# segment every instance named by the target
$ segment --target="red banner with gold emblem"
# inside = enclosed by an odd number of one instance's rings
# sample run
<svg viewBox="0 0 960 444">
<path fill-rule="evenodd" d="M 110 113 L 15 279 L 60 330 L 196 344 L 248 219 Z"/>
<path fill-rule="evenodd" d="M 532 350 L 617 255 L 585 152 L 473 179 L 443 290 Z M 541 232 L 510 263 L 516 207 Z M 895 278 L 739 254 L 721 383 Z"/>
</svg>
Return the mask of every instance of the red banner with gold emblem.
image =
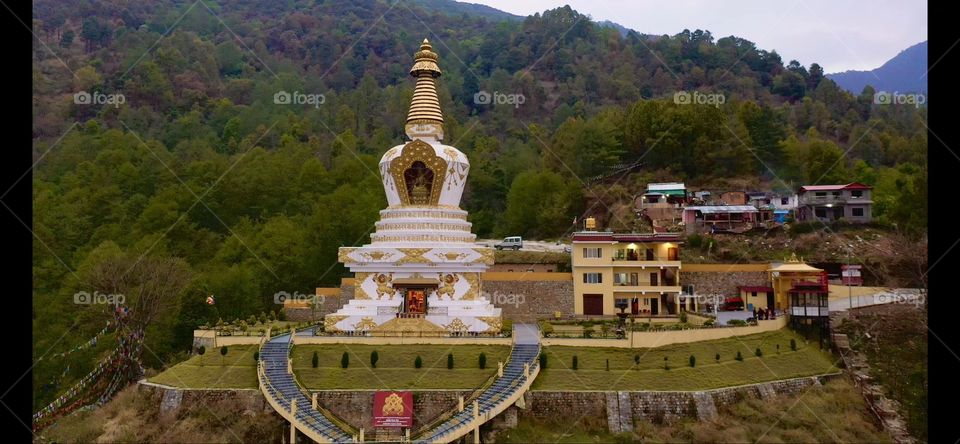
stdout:
<svg viewBox="0 0 960 444">
<path fill-rule="evenodd" d="M 373 427 L 401 427 L 408 428 L 413 426 L 413 397 L 412 392 L 387 392 L 379 391 L 374 393 L 374 412 Z"/>
</svg>

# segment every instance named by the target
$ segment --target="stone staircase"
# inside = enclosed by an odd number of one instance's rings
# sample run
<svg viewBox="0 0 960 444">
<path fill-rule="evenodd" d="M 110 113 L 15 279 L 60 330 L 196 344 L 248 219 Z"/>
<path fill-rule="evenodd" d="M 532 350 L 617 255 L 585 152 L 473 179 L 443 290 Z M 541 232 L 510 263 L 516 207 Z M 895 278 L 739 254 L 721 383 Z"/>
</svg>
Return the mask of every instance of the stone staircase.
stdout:
<svg viewBox="0 0 960 444">
<path fill-rule="evenodd" d="M 523 395 L 528 389 L 539 372 L 538 356 L 540 352 L 539 333 L 535 325 L 514 325 L 515 343 L 508 361 L 504 367 L 502 377 L 498 377 L 492 385 L 481 393 L 472 405 L 465 405 L 463 409 L 444 422 L 422 434 L 415 442 L 424 443 L 447 443 L 466 435 L 504 411 L 512 405 L 523 403 Z"/>
<path fill-rule="evenodd" d="M 611 433 L 629 432 L 633 431 L 632 408 L 632 403 L 629 392 L 606 392 L 606 403 L 608 427 Z"/>
<path fill-rule="evenodd" d="M 300 387 L 288 370 L 290 335 L 286 334 L 270 339 L 261 347 L 258 368 L 258 378 L 260 389 L 272 407 L 298 430 L 316 442 L 354 442 L 354 437 L 339 427 L 323 414 L 312 406 L 312 401 Z M 292 408 L 296 402 L 296 409 Z"/>
<path fill-rule="evenodd" d="M 897 444 L 913 444 L 918 441 L 909 433 L 905 420 L 901 414 L 902 408 L 898 402 L 888 398 L 884 395 L 882 387 L 870 375 L 870 367 L 865 356 L 851 348 L 849 339 L 846 334 L 834 333 L 830 336 L 835 348 L 840 355 L 845 369 L 861 392 L 870 409 Z M 833 318 L 830 325 L 834 325 Z"/>
</svg>

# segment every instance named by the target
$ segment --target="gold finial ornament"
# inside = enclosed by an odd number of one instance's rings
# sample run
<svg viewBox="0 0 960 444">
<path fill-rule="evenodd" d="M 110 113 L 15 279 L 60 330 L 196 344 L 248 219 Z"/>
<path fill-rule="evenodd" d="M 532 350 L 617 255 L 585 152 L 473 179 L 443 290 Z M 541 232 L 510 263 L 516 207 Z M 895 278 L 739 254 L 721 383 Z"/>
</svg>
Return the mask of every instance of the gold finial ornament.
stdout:
<svg viewBox="0 0 960 444">
<path fill-rule="evenodd" d="M 436 90 L 435 79 L 441 76 L 442 72 L 437 64 L 438 56 L 432 51 L 432 47 L 427 39 L 424 39 L 419 51 L 414 54 L 414 64 L 409 74 L 417 79 L 406 122 L 406 133 L 412 139 L 425 136 L 432 136 L 442 140 L 442 130 L 443 118 Z"/>
<path fill-rule="evenodd" d="M 410 75 L 417 78 L 422 73 L 430 74 L 434 78 L 440 77 L 442 73 L 437 63 L 438 58 L 437 54 L 432 51 L 432 47 L 426 38 L 424 39 L 419 51 L 415 53 L 414 57 L 415 61 L 414 65 L 410 71 Z"/>
</svg>

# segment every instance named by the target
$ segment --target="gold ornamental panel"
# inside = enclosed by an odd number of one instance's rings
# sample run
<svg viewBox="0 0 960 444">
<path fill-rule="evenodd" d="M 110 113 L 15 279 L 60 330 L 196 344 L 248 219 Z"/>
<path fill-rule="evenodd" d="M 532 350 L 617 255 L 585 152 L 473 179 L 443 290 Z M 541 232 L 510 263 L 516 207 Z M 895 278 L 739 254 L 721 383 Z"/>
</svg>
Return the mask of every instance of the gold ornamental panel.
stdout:
<svg viewBox="0 0 960 444">
<path fill-rule="evenodd" d="M 438 252 L 433 255 L 442 261 L 458 261 L 466 258 L 467 254 L 460 252 L 450 252 L 442 253 Z"/>
<path fill-rule="evenodd" d="M 476 248 L 473 250 L 481 256 L 473 262 L 477 263 L 482 263 L 490 265 L 494 264 L 494 250 L 490 248 Z"/>
<path fill-rule="evenodd" d="M 429 200 L 420 204 L 438 205 L 447 168 L 447 161 L 437 155 L 431 145 L 418 139 L 405 145 L 402 149 L 401 154 L 390 162 L 389 171 L 397 187 L 399 196 L 403 205 L 410 205 L 419 203 L 411 201 L 410 192 L 407 182 L 404 177 L 406 172 L 412 167 L 415 162 L 422 162 L 432 173 L 433 177 L 429 184 Z M 425 184 L 417 184 L 420 186 Z"/>
<path fill-rule="evenodd" d="M 324 318 L 324 331 L 330 332 L 331 331 L 339 331 L 339 328 L 335 327 L 337 323 L 349 317 L 345 315 L 326 315 Z"/>
<path fill-rule="evenodd" d="M 502 317 L 478 317 L 476 318 L 484 322 L 489 325 L 489 329 L 484 332 L 487 333 L 497 333 L 501 331 L 502 327 Z"/>
<path fill-rule="evenodd" d="M 346 264 L 349 263 L 354 263 L 358 261 L 349 256 L 349 254 L 356 250 L 356 247 L 340 247 L 338 250 L 338 262 Z"/>
<path fill-rule="evenodd" d="M 363 317 L 360 321 L 356 323 L 353 327 L 355 331 L 367 331 L 375 329 L 377 326 L 376 322 L 374 321 L 372 317 Z"/>
<path fill-rule="evenodd" d="M 363 290 L 362 286 L 364 282 L 368 277 L 371 273 L 363 272 L 356 272 L 354 280 L 354 294 L 353 299 L 366 300 L 373 299 Z"/>
<path fill-rule="evenodd" d="M 469 170 L 469 164 L 460 162 L 457 162 L 459 155 L 458 151 L 452 148 L 444 148 L 444 154 L 448 157 L 449 167 L 448 174 L 449 180 L 447 187 L 448 191 L 453 186 L 460 186 L 464 184 Z"/>
<path fill-rule="evenodd" d="M 447 330 L 452 333 L 465 332 L 469 330 L 469 326 L 463 322 L 460 318 L 456 318 L 448 324 L 444 325 Z"/>
<path fill-rule="evenodd" d="M 405 256 L 396 261 L 397 264 L 414 263 L 431 263 L 432 261 L 423 256 L 433 248 L 398 248 L 399 251 Z"/>
<path fill-rule="evenodd" d="M 469 287 L 465 293 L 460 300 L 475 300 L 479 299 L 480 291 L 480 273 L 474 272 L 466 272 L 462 274 L 464 278 L 468 283 Z"/>
<path fill-rule="evenodd" d="M 441 211 L 444 210 L 459 210 L 459 208 L 447 205 L 438 205 L 434 207 L 400 206 L 390 206 L 391 212 L 381 212 L 381 220 L 397 218 L 415 218 L 419 219 L 434 218 L 448 219 L 466 221 L 466 213 L 462 211 Z"/>
<path fill-rule="evenodd" d="M 389 252 L 385 252 L 376 250 L 369 252 L 361 252 L 360 256 L 369 261 L 376 261 L 387 260 L 395 254 Z"/>
</svg>

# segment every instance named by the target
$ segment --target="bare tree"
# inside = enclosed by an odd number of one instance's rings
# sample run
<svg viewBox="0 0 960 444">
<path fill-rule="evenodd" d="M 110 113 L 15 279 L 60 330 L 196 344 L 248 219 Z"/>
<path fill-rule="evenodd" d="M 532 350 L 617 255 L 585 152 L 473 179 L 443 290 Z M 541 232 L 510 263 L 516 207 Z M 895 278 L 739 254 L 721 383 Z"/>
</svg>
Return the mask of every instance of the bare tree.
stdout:
<svg viewBox="0 0 960 444">
<path fill-rule="evenodd" d="M 187 265 L 181 258 L 159 257 L 143 257 L 139 259 L 124 255 L 109 258 L 95 265 L 88 273 L 87 280 L 96 291 L 112 294 L 123 294 L 126 304 L 130 309 L 130 318 L 127 323 L 129 329 L 143 331 L 160 315 L 171 312 L 177 308 L 180 294 L 189 282 L 191 276 Z"/>
</svg>

